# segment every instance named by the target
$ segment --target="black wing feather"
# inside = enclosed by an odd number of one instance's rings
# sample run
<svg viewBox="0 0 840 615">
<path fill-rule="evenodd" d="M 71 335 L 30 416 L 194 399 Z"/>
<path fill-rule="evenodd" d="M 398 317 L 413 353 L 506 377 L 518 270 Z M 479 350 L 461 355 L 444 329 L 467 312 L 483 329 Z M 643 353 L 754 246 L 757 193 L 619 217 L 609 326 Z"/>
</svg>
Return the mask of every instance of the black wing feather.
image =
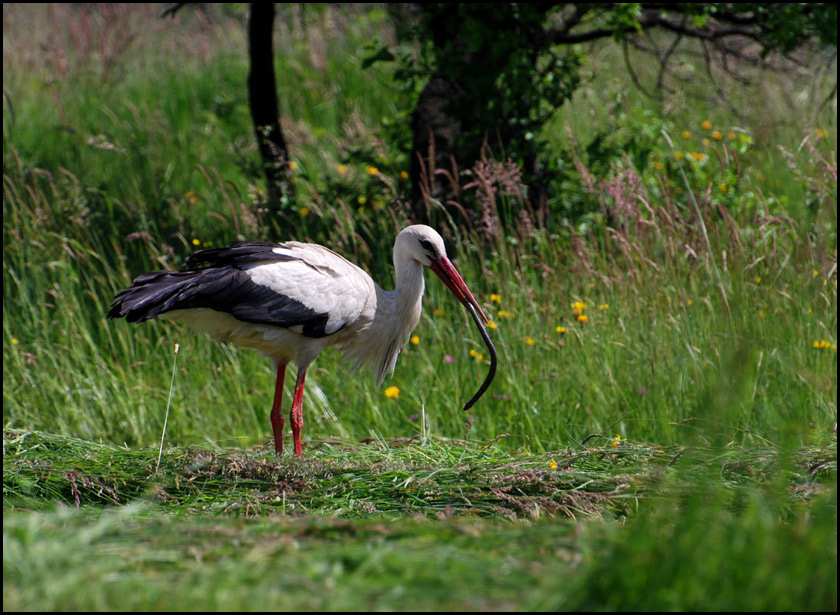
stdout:
<svg viewBox="0 0 840 615">
<path fill-rule="evenodd" d="M 306 337 L 325 337 L 329 315 L 315 311 L 296 300 L 254 282 L 248 272 L 239 268 L 247 264 L 295 260 L 290 256 L 272 252 L 278 244 L 263 242 L 246 242 L 224 248 L 200 251 L 191 256 L 186 263 L 191 267 L 205 267 L 186 271 L 157 271 L 144 274 L 135 279 L 131 287 L 117 293 L 107 317 L 114 318 L 124 317 L 130 322 L 139 323 L 173 310 L 205 308 L 228 313 L 241 321 L 287 328 L 299 325 Z"/>
<path fill-rule="evenodd" d="M 285 244 L 280 244 L 268 242 L 238 242 L 223 248 L 208 249 L 196 252 L 187 258 L 186 266 L 192 270 L 210 267 L 219 267 L 229 265 L 237 267 L 241 267 L 248 264 L 252 264 L 295 260 L 295 257 L 285 254 L 279 254 L 273 251 L 276 248 L 286 248 Z"/>
</svg>

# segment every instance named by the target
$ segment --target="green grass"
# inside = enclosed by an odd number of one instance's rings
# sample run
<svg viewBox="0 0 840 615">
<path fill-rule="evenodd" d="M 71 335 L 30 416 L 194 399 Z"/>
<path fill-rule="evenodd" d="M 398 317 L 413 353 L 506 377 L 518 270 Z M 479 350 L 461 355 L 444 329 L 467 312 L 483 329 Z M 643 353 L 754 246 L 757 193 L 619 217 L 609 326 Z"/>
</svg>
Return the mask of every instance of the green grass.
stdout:
<svg viewBox="0 0 840 615">
<path fill-rule="evenodd" d="M 758 90 L 732 91 L 742 118 L 690 99 L 651 104 L 629 84 L 610 45 L 593 49 L 586 62 L 592 76 L 541 137 L 568 171 L 564 192 L 552 196 L 558 218 L 545 235 L 512 225 L 503 238 L 468 230 L 450 245 L 460 272 L 493 319 L 500 370 L 490 390 L 468 414 L 461 410 L 489 369 L 485 349 L 467 314 L 433 276 L 429 276 L 423 318 L 386 386 L 399 386 L 399 398 L 389 400 L 368 374 L 350 378 L 336 351 L 323 352 L 307 373 L 303 460 L 271 455 L 269 412 L 275 377 L 266 358 L 157 321 L 134 325 L 104 318 L 114 294 L 145 270 L 179 266 L 197 243 L 217 246 L 238 238 L 310 239 L 323 242 L 363 265 L 383 287 L 391 287 L 390 252 L 402 218 L 402 156 L 391 143 L 393 118 L 412 102 L 390 87 L 388 67 L 360 70 L 365 42 L 391 36 L 382 10 L 293 9 L 278 22 L 278 74 L 284 126 L 298 167 L 297 204 L 265 212 L 244 87 L 246 69 L 243 16 L 234 8 L 204 24 L 185 8 L 175 21 L 159 21 L 149 8 L 119 8 L 110 18 L 75 7 L 4 6 L 10 44 L 4 49 L 4 606 L 10 610 L 104 609 L 538 610 L 836 610 L 836 327 L 836 118 L 806 101 L 794 111 L 780 102 L 799 87 L 795 78 L 769 75 Z M 163 458 L 156 468 L 176 344 L 180 344 Z M 136 35 L 127 50 L 99 45 L 116 25 Z M 706 147 L 703 119 L 724 136 Z M 501 196 L 495 204 L 503 217 L 519 205 Z M 590 208 L 584 217 L 561 219 L 580 205 Z M 625 201 L 613 196 L 630 184 L 637 188 Z M 597 155 L 588 147 L 599 134 L 606 135 Z M 583 323 L 571 306 L 585 302 Z"/>
<path fill-rule="evenodd" d="M 753 520 L 758 503 L 749 505 L 745 515 L 729 515 L 704 524 L 698 516 L 658 514 L 647 523 L 619 525 L 613 522 L 587 526 L 581 540 L 573 522 L 537 522 L 502 524 L 473 519 L 358 521 L 352 523 L 314 517 L 241 519 L 167 517 L 140 505 L 95 512 L 60 511 L 40 516 L 17 516 L 5 523 L 4 558 L 17 560 L 3 567 L 7 580 L 4 598 L 8 606 L 36 604 L 46 609 L 89 610 L 272 610 L 542 610 L 571 609 L 601 605 L 602 609 L 707 608 L 746 610 L 833 610 L 836 567 L 827 562 L 815 569 L 799 569 L 805 558 L 819 559 L 832 535 L 828 522 L 817 532 L 799 516 L 779 532 L 775 523 L 760 514 Z M 678 543 L 649 525 L 659 523 L 693 537 Z M 787 573 L 810 580 L 805 587 L 777 581 Z M 701 536 L 737 545 L 722 551 Z M 832 518 L 832 510 L 820 509 L 817 515 Z M 755 587 L 756 594 L 744 592 L 744 587 Z M 52 580 L 45 591 L 40 580 Z"/>
<path fill-rule="evenodd" d="M 836 558 L 824 558 L 827 543 L 834 534 L 836 443 L 782 459 L 776 450 L 735 451 L 621 444 L 537 455 L 512 454 L 496 446 L 478 448 L 452 442 L 324 443 L 300 460 L 278 461 L 267 451 L 168 449 L 156 471 L 156 449 L 130 450 L 39 432 L 7 432 L 4 439 L 4 500 L 19 513 L 4 515 L 4 604 L 69 610 L 315 609 L 319 610 L 398 609 L 458 610 L 659 609 L 824 610 L 836 603 Z M 784 465 L 784 484 L 775 482 Z M 47 592 L 40 579 L 51 579 Z"/>
</svg>

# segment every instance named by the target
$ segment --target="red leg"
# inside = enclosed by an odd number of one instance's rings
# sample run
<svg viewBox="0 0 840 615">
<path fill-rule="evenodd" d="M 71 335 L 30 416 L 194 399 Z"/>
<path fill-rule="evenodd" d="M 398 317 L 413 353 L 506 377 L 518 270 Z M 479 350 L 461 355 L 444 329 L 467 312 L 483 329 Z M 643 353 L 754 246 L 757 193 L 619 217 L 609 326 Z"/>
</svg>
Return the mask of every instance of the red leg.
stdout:
<svg viewBox="0 0 840 615">
<path fill-rule="evenodd" d="M 303 413 L 302 406 L 304 387 L 304 383 L 306 370 L 299 370 L 295 387 L 293 403 L 290 416 L 295 453 L 298 456 L 302 456 L 302 446 L 301 435 L 303 424 Z"/>
<path fill-rule="evenodd" d="M 283 387 L 286 364 L 277 364 L 277 371 L 274 400 L 270 416 L 273 431 L 276 455 L 281 455 L 283 448 L 283 430 L 285 421 L 281 411 Z"/>
</svg>

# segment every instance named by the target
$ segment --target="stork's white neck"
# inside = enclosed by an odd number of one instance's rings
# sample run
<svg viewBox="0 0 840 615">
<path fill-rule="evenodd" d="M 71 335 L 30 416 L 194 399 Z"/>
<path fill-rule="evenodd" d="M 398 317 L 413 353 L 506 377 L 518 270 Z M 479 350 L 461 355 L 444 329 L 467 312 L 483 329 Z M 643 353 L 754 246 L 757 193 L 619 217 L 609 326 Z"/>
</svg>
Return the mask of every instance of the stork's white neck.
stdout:
<svg viewBox="0 0 840 615">
<path fill-rule="evenodd" d="M 429 244 L 435 245 L 431 251 L 439 255 L 446 255 L 442 239 L 429 227 L 415 225 L 402 231 L 394 244 L 395 289 L 387 291 L 374 284 L 376 298 L 372 305 L 366 325 L 356 331 L 354 343 L 342 347 L 346 352 L 345 356 L 359 366 L 366 364 L 376 375 L 380 384 L 388 373 L 393 371 L 400 350 L 407 342 L 411 333 L 419 322 L 425 285 L 424 280 L 424 265 L 430 265 Z"/>
<path fill-rule="evenodd" d="M 411 333 L 417 325 L 420 319 L 424 289 L 424 281 L 423 266 L 414 259 L 397 259 L 395 263 L 395 289 L 387 292 L 376 285 L 377 302 L 376 316 L 363 334 L 370 339 L 363 346 L 369 351 L 364 360 L 372 369 L 380 385 L 387 374 L 393 372 L 401 348 L 406 344 Z"/>
<path fill-rule="evenodd" d="M 395 289 L 393 292 L 397 295 L 396 300 L 398 304 L 398 309 L 411 308 L 421 302 L 425 287 L 423 267 L 418 261 L 410 258 L 399 258 L 395 260 Z"/>
</svg>

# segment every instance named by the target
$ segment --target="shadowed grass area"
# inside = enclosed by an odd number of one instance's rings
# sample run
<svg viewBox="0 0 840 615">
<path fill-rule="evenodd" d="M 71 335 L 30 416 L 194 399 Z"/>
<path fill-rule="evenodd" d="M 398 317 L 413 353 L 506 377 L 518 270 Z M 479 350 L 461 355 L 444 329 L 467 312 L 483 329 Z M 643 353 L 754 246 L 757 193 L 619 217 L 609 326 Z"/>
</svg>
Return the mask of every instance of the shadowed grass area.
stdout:
<svg viewBox="0 0 840 615">
<path fill-rule="evenodd" d="M 690 607 L 697 610 L 833 610 L 836 600 L 836 559 L 821 557 L 831 533 L 832 507 L 817 506 L 811 519 L 800 513 L 781 528 L 758 501 L 747 505 L 748 516 L 736 516 L 716 508 L 656 511 L 648 518 L 620 525 L 612 521 L 588 526 L 582 533 L 574 523 L 546 521 L 504 524 L 457 517 L 441 521 L 400 519 L 344 521 L 310 516 L 230 520 L 212 516 L 192 517 L 164 515 L 139 505 L 101 511 L 57 511 L 46 515 L 4 515 L 4 604 L 8 610 L 36 605 L 48 610 L 412 610 L 453 611 L 568 610 L 640 610 Z"/>
<path fill-rule="evenodd" d="M 16 516 L 3 522 L 6 538 L 4 575 L 15 577 L 14 589 L 4 592 L 5 606 L 36 604 L 59 609 L 216 610 L 508 610 L 529 602 L 554 575 L 565 575 L 575 560 L 571 524 L 511 525 L 503 528 L 480 520 L 419 521 L 407 520 L 347 522 L 320 518 L 267 517 L 262 520 L 166 517 L 139 507 L 128 507 L 95 514 L 63 512 L 37 517 Z M 37 592 L 29 582 L 38 576 L 54 580 L 47 595 Z M 543 556 L 548 561 L 543 570 L 535 570 L 532 561 Z"/>
</svg>

